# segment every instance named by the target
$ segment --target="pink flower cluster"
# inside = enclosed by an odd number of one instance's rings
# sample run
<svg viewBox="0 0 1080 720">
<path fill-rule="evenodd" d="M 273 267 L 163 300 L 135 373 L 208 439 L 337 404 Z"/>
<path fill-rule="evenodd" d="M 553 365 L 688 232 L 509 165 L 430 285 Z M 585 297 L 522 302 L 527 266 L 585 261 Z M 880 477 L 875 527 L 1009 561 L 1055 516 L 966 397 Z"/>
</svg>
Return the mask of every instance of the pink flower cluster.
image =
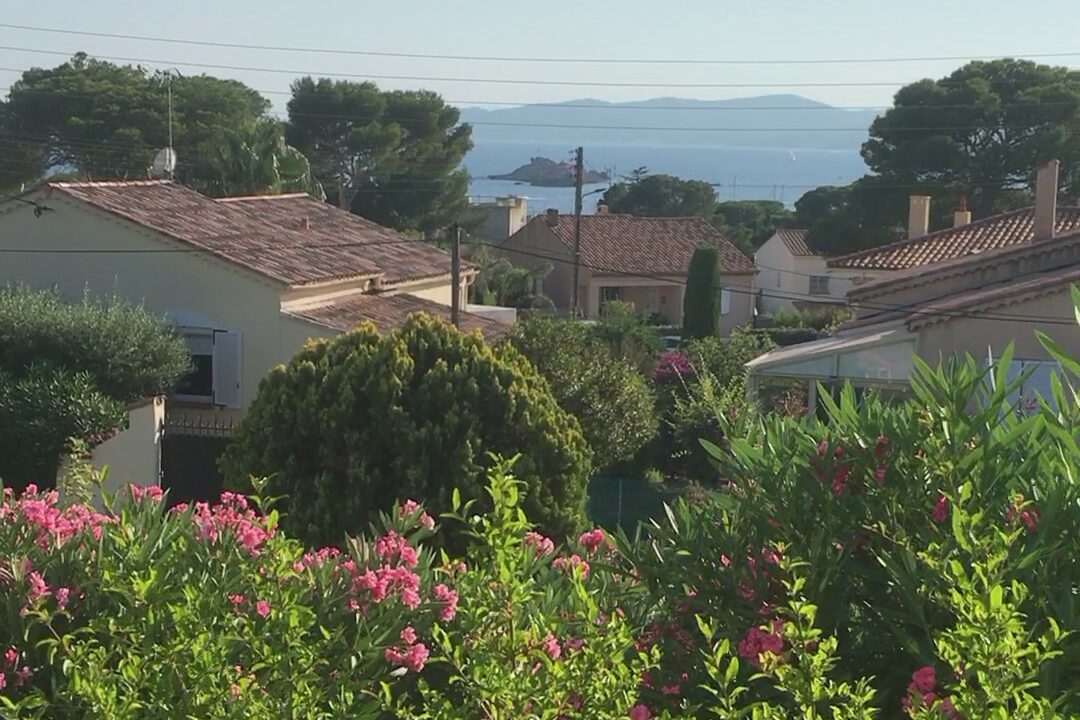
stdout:
<svg viewBox="0 0 1080 720">
<path fill-rule="evenodd" d="M 915 671 L 907 689 L 907 696 L 902 701 L 902 706 L 907 714 L 912 715 L 914 710 L 924 707 L 936 709 L 946 720 L 965 720 L 964 716 L 955 709 L 950 698 L 940 698 L 936 687 L 937 683 L 935 670 L 929 666 L 925 666 Z"/>
<path fill-rule="evenodd" d="M 196 504 L 192 519 L 195 524 L 199 538 L 216 544 L 224 533 L 230 534 L 247 552 L 254 556 L 259 554 L 264 544 L 275 534 L 275 530 L 267 526 L 266 521 L 250 508 L 246 497 L 233 493 L 222 493 L 220 504 L 212 506 L 202 502 Z"/>
<path fill-rule="evenodd" d="M 403 520 L 415 517 L 417 526 L 422 527 L 428 530 L 433 530 L 435 525 L 434 519 L 427 513 L 425 512 L 420 504 L 413 500 L 409 499 L 404 502 L 399 508 L 398 513 L 398 517 Z"/>
<path fill-rule="evenodd" d="M 778 658 L 782 655 L 784 648 L 784 642 L 781 632 L 783 623 L 777 619 L 772 622 L 771 630 L 767 631 L 757 627 L 750 628 L 746 635 L 739 643 L 738 649 L 740 655 L 756 668 L 760 669 L 762 665 L 761 656 L 766 652 Z"/>
<path fill-rule="evenodd" d="M 315 551 L 310 551 L 304 554 L 300 560 L 296 561 L 293 565 L 293 570 L 298 573 L 303 572 L 306 568 L 319 567 L 337 558 L 340 554 L 340 549 L 333 547 L 325 547 Z"/>
<path fill-rule="evenodd" d="M 134 502 L 140 502 L 145 498 L 153 502 L 160 502 L 164 496 L 164 492 L 161 487 L 155 485 L 151 485 L 143 487 L 132 484 L 127 487 Z"/>
<path fill-rule="evenodd" d="M 97 512 L 88 506 L 73 504 L 61 510 L 58 506 L 59 495 L 55 490 L 40 494 L 36 485 L 29 485 L 17 501 L 12 504 L 10 488 L 3 491 L 3 501 L 0 505 L 0 522 L 18 522 L 21 518 L 36 535 L 34 542 L 43 549 L 62 546 L 70 539 L 88 531 L 92 534 L 95 540 L 100 538 L 103 524 L 115 522 L 115 518 Z"/>
<path fill-rule="evenodd" d="M 552 540 L 536 532 L 531 531 L 525 534 L 524 545 L 529 548 L 532 548 L 537 557 L 544 556 L 554 552 L 555 546 Z"/>
<path fill-rule="evenodd" d="M 638 703 L 629 710 L 628 717 L 629 715 L 629 720 L 650 720 L 652 716 L 650 709 L 646 705 Z"/>
<path fill-rule="evenodd" d="M 1013 523 L 1018 519 L 1030 533 L 1035 531 L 1040 517 L 1036 509 L 1026 504 L 1022 495 L 1016 495 L 1013 504 L 1006 510 L 1006 522 Z"/>
<path fill-rule="evenodd" d="M 439 610 L 439 619 L 444 622 L 448 622 L 454 619 L 456 615 L 459 598 L 457 592 L 450 588 L 444 584 L 438 584 L 432 590 L 432 594 L 436 602 L 443 603 L 443 607 Z"/>
<path fill-rule="evenodd" d="M 33 677 L 33 670 L 24 664 L 20 669 L 19 666 L 20 653 L 13 647 L 9 647 L 0 659 L 0 690 L 2 690 L 10 683 L 16 687 L 20 687 L 26 684 Z"/>
<path fill-rule="evenodd" d="M 385 660 L 395 667 L 403 667 L 410 671 L 420 672 L 426 664 L 429 654 L 427 647 L 422 643 L 417 642 L 417 637 L 414 629 L 410 626 L 406 626 L 400 634 L 401 643 L 387 648 L 384 652 Z"/>
<path fill-rule="evenodd" d="M 939 525 L 945 523 L 949 517 L 949 503 L 947 497 L 943 494 L 939 494 L 939 497 L 934 506 L 931 512 L 931 518 L 934 523 Z"/>
<path fill-rule="evenodd" d="M 584 533 L 577 539 L 589 554 L 595 554 L 597 550 L 606 544 L 606 537 L 604 531 L 599 528 Z"/>
<path fill-rule="evenodd" d="M 658 383 L 668 383 L 680 378 L 693 379 L 696 375 L 696 371 L 687 355 L 679 350 L 664 352 L 656 362 L 653 368 L 652 375 L 653 380 Z"/>
<path fill-rule="evenodd" d="M 569 573 L 575 572 L 580 568 L 581 575 L 582 579 L 587 579 L 590 572 L 590 564 L 576 553 L 568 557 L 557 557 L 552 563 L 554 567 Z"/>
</svg>

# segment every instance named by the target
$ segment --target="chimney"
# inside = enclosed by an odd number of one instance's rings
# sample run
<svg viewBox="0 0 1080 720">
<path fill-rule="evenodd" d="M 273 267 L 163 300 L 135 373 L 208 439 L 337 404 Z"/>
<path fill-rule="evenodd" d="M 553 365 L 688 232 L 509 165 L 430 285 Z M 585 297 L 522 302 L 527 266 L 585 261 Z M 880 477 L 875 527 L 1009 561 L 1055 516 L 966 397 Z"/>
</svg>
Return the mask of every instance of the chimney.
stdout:
<svg viewBox="0 0 1080 720">
<path fill-rule="evenodd" d="M 559 220 L 559 211 L 554 208 L 548 208 L 546 211 L 546 221 L 550 226 L 554 226 L 558 224 Z"/>
<path fill-rule="evenodd" d="M 908 239 L 916 239 L 925 236 L 929 231 L 930 208 L 931 198 L 928 196 L 913 196 L 909 197 L 909 212 Z"/>
<path fill-rule="evenodd" d="M 609 214 L 609 207 L 605 204 L 601 203 L 597 205 L 597 213 L 595 214 L 601 215 L 605 215 Z"/>
<path fill-rule="evenodd" d="M 971 223 L 971 213 L 967 208 L 967 203 L 966 196 L 961 196 L 954 212 L 954 228 L 958 228 Z"/>
<path fill-rule="evenodd" d="M 1040 241 L 1052 239 L 1055 233 L 1057 210 L 1058 177 L 1060 164 L 1059 160 L 1052 160 L 1037 170 L 1034 215 L 1034 241 Z"/>
</svg>

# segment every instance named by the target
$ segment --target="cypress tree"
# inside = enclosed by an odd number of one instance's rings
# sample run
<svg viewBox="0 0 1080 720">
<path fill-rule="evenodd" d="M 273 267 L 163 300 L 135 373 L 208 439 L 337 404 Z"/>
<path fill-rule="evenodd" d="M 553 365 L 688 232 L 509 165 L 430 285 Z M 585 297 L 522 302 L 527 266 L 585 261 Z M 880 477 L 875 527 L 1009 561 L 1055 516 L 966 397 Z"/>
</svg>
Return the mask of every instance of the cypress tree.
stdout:
<svg viewBox="0 0 1080 720">
<path fill-rule="evenodd" d="M 689 264 L 683 309 L 683 338 L 698 339 L 717 336 L 720 311 L 721 282 L 720 282 L 719 249 L 713 246 L 702 246 L 695 251 Z"/>
</svg>

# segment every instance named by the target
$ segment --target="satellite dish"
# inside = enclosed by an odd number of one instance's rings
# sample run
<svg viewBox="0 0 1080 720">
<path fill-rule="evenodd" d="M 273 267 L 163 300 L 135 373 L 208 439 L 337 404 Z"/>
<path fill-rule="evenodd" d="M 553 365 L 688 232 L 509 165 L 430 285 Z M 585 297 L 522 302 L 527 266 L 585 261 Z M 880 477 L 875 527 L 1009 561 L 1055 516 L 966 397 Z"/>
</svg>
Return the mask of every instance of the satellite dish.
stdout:
<svg viewBox="0 0 1080 720">
<path fill-rule="evenodd" d="M 151 173 L 152 177 L 157 178 L 171 178 L 177 162 L 177 158 L 175 150 L 171 147 L 167 147 L 158 151 L 154 158 Z"/>
</svg>

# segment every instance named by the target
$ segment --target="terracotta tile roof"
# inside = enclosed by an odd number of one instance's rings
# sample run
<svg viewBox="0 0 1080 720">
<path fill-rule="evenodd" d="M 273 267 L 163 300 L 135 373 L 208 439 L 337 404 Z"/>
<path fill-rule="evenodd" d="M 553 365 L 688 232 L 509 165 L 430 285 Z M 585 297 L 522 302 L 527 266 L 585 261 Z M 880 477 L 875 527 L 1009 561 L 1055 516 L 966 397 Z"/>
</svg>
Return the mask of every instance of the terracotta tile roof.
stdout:
<svg viewBox="0 0 1080 720">
<path fill-rule="evenodd" d="M 756 265 L 704 219 L 697 217 L 658 218 L 616 214 L 582 216 L 581 226 L 581 261 L 596 275 L 642 274 L 649 275 L 685 275 L 693 252 L 702 245 L 711 244 L 720 248 L 722 272 L 730 274 L 748 274 L 757 272 Z M 559 215 L 556 224 L 550 225 L 547 216 L 538 216 L 533 222 L 546 222 L 565 245 L 572 249 L 574 245 L 574 216 Z"/>
<path fill-rule="evenodd" d="M 830 267 L 859 269 L 890 270 L 902 270 L 934 264 L 992 249 L 1028 243 L 1033 240 L 1033 208 L 1025 208 L 983 219 L 958 228 L 951 228 L 935 232 L 915 240 L 905 240 L 833 259 L 827 262 Z M 1080 207 L 1058 207 L 1056 233 L 1061 234 L 1080 229 Z"/>
<path fill-rule="evenodd" d="M 401 325 L 410 314 L 424 312 L 439 318 L 449 324 L 451 317 L 451 307 L 406 294 L 388 295 L 365 294 L 348 296 L 318 307 L 286 311 L 291 314 L 347 332 L 364 321 L 372 321 L 380 332 L 388 332 Z M 479 330 L 488 341 L 495 341 L 505 336 L 510 330 L 510 326 L 482 316 L 462 311 L 461 316 L 461 330 L 468 332 Z"/>
<path fill-rule="evenodd" d="M 778 229 L 775 233 L 794 256 L 803 257 L 810 257 L 818 255 L 815 251 L 811 249 L 807 242 L 808 234 L 808 230 L 802 229 Z"/>
<path fill-rule="evenodd" d="M 272 223 L 286 229 L 300 228 L 306 224 L 304 233 L 316 238 L 318 243 L 338 242 L 368 246 L 357 250 L 384 273 L 383 282 L 394 283 L 450 274 L 451 268 L 450 255 L 428 243 L 412 239 L 357 215 L 343 211 L 333 205 L 319 201 L 305 194 L 290 194 L 248 197 L 224 198 L 218 201 L 259 220 Z M 467 263 L 463 263 L 463 269 L 473 267 Z"/>
<path fill-rule="evenodd" d="M 1021 301 L 1067 289 L 1070 284 L 1080 282 L 1080 266 L 1074 265 L 1041 273 L 1036 273 L 1010 281 L 955 294 L 923 305 L 907 318 L 909 328 L 956 319 L 958 314 L 990 310 Z M 1038 325 L 1037 321 L 1031 320 L 1033 327 Z"/>
<path fill-rule="evenodd" d="M 390 282 L 449 273 L 450 264 L 448 255 L 429 245 L 408 238 L 302 195 L 279 196 L 273 201 L 254 198 L 220 202 L 171 181 L 136 181 L 49 183 L 48 188 L 135 223 L 289 286 L 357 277 L 383 277 Z M 325 215 L 338 213 L 359 222 L 325 220 Z M 313 217 L 307 228 L 303 226 L 302 217 Z M 364 247 L 368 242 L 381 245 Z M 305 215 L 299 208 L 310 210 Z"/>
</svg>

